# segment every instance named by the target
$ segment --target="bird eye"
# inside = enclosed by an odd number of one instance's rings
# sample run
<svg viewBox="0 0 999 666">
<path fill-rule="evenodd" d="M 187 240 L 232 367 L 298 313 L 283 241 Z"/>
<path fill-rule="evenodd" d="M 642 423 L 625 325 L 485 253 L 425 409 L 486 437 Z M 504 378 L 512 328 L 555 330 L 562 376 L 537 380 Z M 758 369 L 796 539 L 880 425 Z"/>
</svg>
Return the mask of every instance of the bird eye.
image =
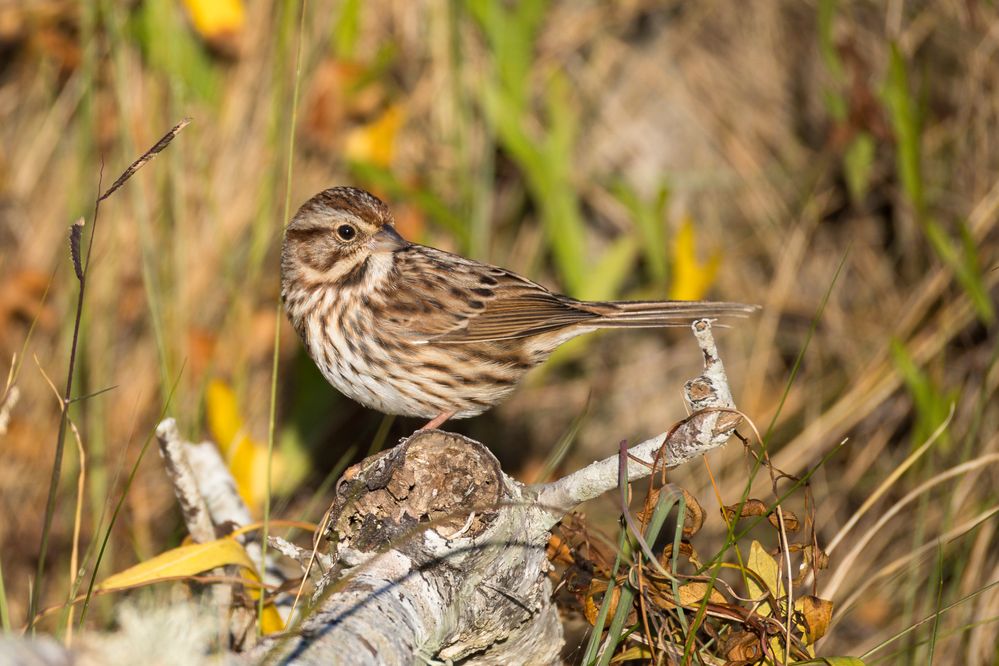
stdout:
<svg viewBox="0 0 999 666">
<path fill-rule="evenodd" d="M 339 238 L 344 241 L 350 241 L 354 239 L 358 231 L 351 225 L 347 224 L 343 224 L 337 227 L 336 232 Z"/>
</svg>

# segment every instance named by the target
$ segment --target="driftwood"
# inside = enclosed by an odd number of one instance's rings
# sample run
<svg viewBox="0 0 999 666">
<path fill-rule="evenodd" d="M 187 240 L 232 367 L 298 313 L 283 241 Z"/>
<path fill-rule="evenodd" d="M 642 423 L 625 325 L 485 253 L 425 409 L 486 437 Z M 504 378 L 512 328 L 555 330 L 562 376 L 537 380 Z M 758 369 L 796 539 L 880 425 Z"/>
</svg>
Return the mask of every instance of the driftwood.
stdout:
<svg viewBox="0 0 999 666">
<path fill-rule="evenodd" d="M 524 485 L 504 474 L 493 454 L 480 442 L 443 431 L 422 431 L 347 470 L 337 485 L 336 499 L 327 514 L 325 538 L 316 554 L 278 538 L 270 537 L 264 581 L 275 586 L 283 581 L 275 562 L 280 556 L 294 559 L 302 569 L 321 570 L 310 605 L 301 620 L 292 617 L 287 633 L 267 637 L 251 648 L 253 614 L 244 606 L 229 614 L 229 636 L 246 651 L 229 655 L 228 663 L 345 664 L 469 663 L 480 664 L 558 664 L 563 641 L 561 624 L 553 600 L 546 549 L 552 527 L 576 506 L 617 486 L 622 461 L 630 481 L 647 477 L 654 469 L 673 468 L 725 443 L 739 422 L 707 319 L 692 324 L 704 358 L 704 373 L 684 385 L 691 416 L 668 432 L 630 448 L 625 462 L 616 454 L 551 483 Z M 157 428 L 161 454 L 194 541 L 207 541 L 249 522 L 249 515 L 214 445 L 183 443 L 171 418 Z M 249 556 L 259 563 L 263 559 L 258 536 L 240 536 Z M 293 590 L 279 595 L 276 604 L 288 614 L 295 595 Z M 226 605 L 231 595 L 215 593 L 211 602 Z"/>
</svg>

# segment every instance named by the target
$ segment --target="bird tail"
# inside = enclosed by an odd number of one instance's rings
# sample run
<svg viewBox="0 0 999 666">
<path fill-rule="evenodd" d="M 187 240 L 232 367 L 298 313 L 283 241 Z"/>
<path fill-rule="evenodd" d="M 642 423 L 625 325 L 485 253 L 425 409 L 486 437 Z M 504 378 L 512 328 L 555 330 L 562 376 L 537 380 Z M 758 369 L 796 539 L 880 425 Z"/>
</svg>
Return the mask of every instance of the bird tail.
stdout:
<svg viewBox="0 0 999 666">
<path fill-rule="evenodd" d="M 685 326 L 696 319 L 724 317 L 746 317 L 758 310 L 760 306 L 730 302 L 691 301 L 622 301 L 624 302 L 585 303 L 581 304 L 588 310 L 601 316 L 592 322 L 598 326 L 612 328 Z"/>
</svg>

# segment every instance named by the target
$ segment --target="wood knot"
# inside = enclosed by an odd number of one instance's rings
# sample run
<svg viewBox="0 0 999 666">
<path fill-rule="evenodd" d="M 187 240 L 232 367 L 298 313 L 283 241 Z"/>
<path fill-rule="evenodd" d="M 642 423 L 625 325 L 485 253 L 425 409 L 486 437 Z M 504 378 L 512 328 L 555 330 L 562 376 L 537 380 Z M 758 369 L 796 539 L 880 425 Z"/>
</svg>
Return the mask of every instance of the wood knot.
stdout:
<svg viewBox="0 0 999 666">
<path fill-rule="evenodd" d="M 463 537 L 473 537 L 482 532 L 494 517 L 505 488 L 499 464 L 490 451 L 480 443 L 456 434 L 440 431 L 420 431 L 394 448 L 365 460 L 346 471 L 337 486 L 333 526 L 341 541 L 348 541 L 353 548 L 369 552 L 384 546 L 405 550 L 404 541 L 421 533 L 420 523 L 448 538 L 460 532 Z"/>
</svg>

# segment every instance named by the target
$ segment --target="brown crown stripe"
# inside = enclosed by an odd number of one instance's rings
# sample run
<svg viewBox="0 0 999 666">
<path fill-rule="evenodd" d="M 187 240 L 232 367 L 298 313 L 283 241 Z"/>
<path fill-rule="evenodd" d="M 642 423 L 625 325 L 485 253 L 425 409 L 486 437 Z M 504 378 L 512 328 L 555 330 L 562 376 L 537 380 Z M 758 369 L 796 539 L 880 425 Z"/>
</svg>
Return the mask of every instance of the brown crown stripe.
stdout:
<svg viewBox="0 0 999 666">
<path fill-rule="evenodd" d="M 336 187 L 324 191 L 315 196 L 303 205 L 301 211 L 321 213 L 325 210 L 336 210 L 345 212 L 377 225 L 381 225 L 392 222 L 392 215 L 388 208 L 382 201 L 370 194 L 360 189 L 348 187 Z"/>
</svg>

